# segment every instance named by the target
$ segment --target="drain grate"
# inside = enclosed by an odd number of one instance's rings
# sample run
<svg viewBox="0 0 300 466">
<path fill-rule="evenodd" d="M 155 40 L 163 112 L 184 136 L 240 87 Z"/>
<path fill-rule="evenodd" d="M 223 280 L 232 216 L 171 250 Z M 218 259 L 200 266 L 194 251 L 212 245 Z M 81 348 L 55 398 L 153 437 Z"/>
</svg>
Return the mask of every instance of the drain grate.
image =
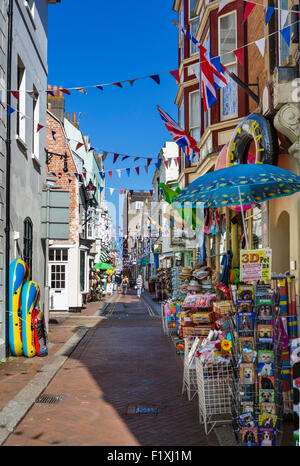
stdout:
<svg viewBox="0 0 300 466">
<path fill-rule="evenodd" d="M 158 415 L 158 408 L 156 407 L 151 407 L 135 406 L 130 405 L 132 406 L 128 406 L 127 410 L 127 414 L 139 415 L 143 414 L 148 415 Z"/>
<path fill-rule="evenodd" d="M 46 394 L 42 394 L 37 398 L 36 403 L 49 404 L 54 404 L 59 403 L 65 400 L 65 395 L 59 394 L 61 395 Z"/>
</svg>

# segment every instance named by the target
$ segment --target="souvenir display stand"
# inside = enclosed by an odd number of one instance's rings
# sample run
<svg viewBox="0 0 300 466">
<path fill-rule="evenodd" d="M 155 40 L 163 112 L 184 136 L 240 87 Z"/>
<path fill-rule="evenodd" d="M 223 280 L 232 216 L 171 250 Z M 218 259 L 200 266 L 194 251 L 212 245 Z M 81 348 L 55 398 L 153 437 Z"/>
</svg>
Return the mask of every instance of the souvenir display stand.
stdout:
<svg viewBox="0 0 300 466">
<path fill-rule="evenodd" d="M 270 285 L 239 285 L 237 290 L 235 303 L 236 311 L 235 317 L 236 323 L 236 340 L 233 346 L 232 357 L 234 372 L 232 388 L 232 406 L 233 426 L 239 444 L 245 446 L 279 446 L 281 441 L 283 412 L 282 393 L 281 360 L 282 342 L 284 335 L 280 317 L 280 307 L 276 305 L 276 291 L 272 290 Z"/>
<path fill-rule="evenodd" d="M 195 350 L 199 340 L 198 338 L 196 342 L 194 338 L 184 338 L 184 359 L 183 363 L 184 367 L 183 372 L 183 379 L 182 394 L 184 394 L 187 390 L 188 400 L 192 400 L 197 393 L 198 388 L 197 385 L 196 364 L 195 357 Z"/>
</svg>

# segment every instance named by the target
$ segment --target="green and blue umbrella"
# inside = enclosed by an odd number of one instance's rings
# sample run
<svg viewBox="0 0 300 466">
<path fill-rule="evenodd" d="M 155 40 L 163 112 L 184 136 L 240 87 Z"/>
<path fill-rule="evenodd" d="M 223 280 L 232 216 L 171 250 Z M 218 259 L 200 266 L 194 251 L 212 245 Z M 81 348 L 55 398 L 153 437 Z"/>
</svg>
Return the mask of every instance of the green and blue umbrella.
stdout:
<svg viewBox="0 0 300 466">
<path fill-rule="evenodd" d="M 292 172 L 270 164 L 241 164 L 207 173 L 194 181 L 184 189 L 176 197 L 172 199 L 173 203 L 184 205 L 186 202 L 195 204 L 200 203 L 205 207 L 215 208 L 225 206 L 235 206 L 239 204 L 241 208 L 246 239 L 246 243 L 248 243 L 244 221 L 243 204 L 259 204 L 266 201 L 284 196 L 288 196 L 300 191 L 300 177 Z"/>
</svg>

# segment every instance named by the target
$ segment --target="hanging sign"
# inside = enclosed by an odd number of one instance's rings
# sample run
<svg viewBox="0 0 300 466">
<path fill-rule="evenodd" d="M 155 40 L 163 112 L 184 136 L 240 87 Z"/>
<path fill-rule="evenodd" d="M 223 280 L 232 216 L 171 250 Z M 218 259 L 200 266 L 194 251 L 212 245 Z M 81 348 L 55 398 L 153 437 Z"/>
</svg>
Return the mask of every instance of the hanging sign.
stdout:
<svg viewBox="0 0 300 466">
<path fill-rule="evenodd" d="M 265 280 L 271 280 L 271 265 L 272 251 L 269 247 L 264 249 L 254 250 L 240 250 L 240 281 Z"/>
</svg>

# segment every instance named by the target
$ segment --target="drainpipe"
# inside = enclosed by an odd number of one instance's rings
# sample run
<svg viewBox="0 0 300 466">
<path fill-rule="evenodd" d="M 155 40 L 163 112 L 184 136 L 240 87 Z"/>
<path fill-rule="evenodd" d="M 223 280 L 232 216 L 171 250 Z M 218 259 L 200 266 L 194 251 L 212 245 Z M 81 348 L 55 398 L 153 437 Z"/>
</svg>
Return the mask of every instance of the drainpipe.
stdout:
<svg viewBox="0 0 300 466">
<path fill-rule="evenodd" d="M 9 355 L 9 275 L 10 253 L 10 193 L 11 171 L 11 116 L 7 114 L 7 126 L 6 149 L 6 209 L 5 232 L 5 334 L 6 356 L 7 358 Z M 12 86 L 11 77 L 11 68 L 12 46 L 12 36 L 13 14 L 13 0 L 9 0 L 8 13 L 8 25 L 7 48 L 7 105 L 11 105 L 11 95 L 10 91 Z"/>
</svg>

